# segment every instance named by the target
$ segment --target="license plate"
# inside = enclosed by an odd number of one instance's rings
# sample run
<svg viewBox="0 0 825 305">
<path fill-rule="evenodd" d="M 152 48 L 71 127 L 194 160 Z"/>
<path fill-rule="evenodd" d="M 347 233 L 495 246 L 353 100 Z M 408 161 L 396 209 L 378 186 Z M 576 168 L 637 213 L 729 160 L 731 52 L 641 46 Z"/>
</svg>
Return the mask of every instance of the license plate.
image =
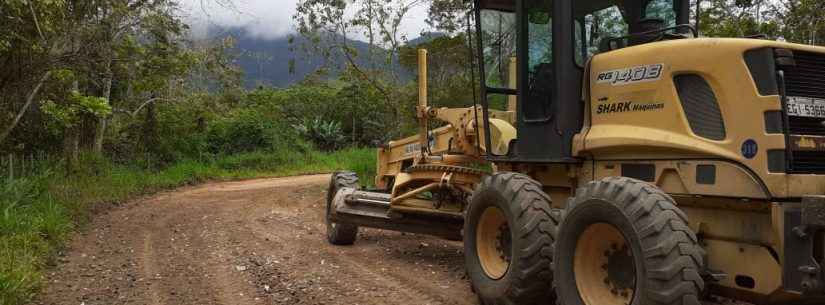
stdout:
<svg viewBox="0 0 825 305">
<path fill-rule="evenodd" d="M 821 99 L 804 97 L 788 97 L 788 115 L 791 116 L 825 118 L 825 100 Z"/>
</svg>

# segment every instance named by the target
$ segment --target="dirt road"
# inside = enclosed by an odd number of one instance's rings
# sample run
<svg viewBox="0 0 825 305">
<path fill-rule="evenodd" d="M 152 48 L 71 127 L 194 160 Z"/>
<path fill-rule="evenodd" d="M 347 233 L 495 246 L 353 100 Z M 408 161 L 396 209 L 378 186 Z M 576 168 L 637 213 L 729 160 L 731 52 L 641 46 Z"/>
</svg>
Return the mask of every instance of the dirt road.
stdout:
<svg viewBox="0 0 825 305">
<path fill-rule="evenodd" d="M 76 237 L 49 276 L 45 289 L 35 304 L 146 304 L 150 305 L 177 304 L 477 304 L 464 277 L 461 244 L 428 237 L 365 229 L 354 246 L 336 247 L 325 243 L 322 218 L 328 175 L 296 177 L 210 184 L 182 189 L 126 204 L 97 217 L 86 231 Z"/>
<path fill-rule="evenodd" d="M 50 275 L 45 289 L 34 304 L 108 305 L 123 304 L 169 305 L 236 304 L 477 304 L 464 275 L 461 243 L 421 236 L 362 228 L 355 246 L 337 247 L 326 243 L 323 223 L 324 199 L 329 175 L 307 176 L 211 184 L 180 189 L 125 204 L 96 217 L 89 228 L 75 238 Z"/>
</svg>

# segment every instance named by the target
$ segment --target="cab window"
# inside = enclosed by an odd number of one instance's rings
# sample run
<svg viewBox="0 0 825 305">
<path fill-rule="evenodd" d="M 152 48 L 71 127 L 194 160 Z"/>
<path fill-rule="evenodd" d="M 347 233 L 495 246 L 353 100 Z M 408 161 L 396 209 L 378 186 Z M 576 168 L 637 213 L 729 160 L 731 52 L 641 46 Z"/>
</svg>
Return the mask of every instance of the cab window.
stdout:
<svg viewBox="0 0 825 305">
<path fill-rule="evenodd" d="M 644 14 L 645 18 L 651 18 L 660 19 L 664 21 L 664 27 L 671 27 L 675 26 L 677 22 L 676 17 L 676 13 L 673 0 L 650 0 L 645 7 Z"/>
<path fill-rule="evenodd" d="M 592 6 L 588 7 L 584 6 L 585 1 L 574 1 L 575 35 L 575 60 L 578 65 L 582 67 L 588 58 L 598 53 L 602 44 L 606 44 L 608 39 L 627 36 L 629 32 L 629 27 L 619 1 L 608 1 L 599 6 Z"/>
<path fill-rule="evenodd" d="M 526 121 L 537 120 L 544 120 L 552 116 L 552 91 L 554 80 L 552 57 L 552 46 L 553 42 L 552 29 L 552 18 L 551 9 L 554 1 L 548 0 L 525 3 L 527 30 L 527 87 L 523 102 L 523 114 Z"/>
<path fill-rule="evenodd" d="M 482 42 L 484 67 L 486 86 L 494 88 L 510 88 L 509 67 L 510 59 L 516 56 L 517 37 L 516 24 L 516 16 L 514 11 L 510 11 L 495 9 L 483 9 L 480 13 L 481 36 Z"/>
</svg>

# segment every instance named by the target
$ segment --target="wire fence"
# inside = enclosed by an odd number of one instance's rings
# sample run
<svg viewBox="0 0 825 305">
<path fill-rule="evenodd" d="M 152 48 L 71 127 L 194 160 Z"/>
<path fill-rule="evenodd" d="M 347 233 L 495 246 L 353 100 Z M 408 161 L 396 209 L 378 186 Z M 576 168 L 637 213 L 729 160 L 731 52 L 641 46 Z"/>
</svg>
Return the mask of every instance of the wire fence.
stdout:
<svg viewBox="0 0 825 305">
<path fill-rule="evenodd" d="M 43 165 L 49 161 L 50 157 L 46 154 L 37 154 L 23 155 L 8 154 L 4 155 L 0 155 L 0 179 L 7 180 L 12 180 L 29 177 L 37 174 L 43 169 Z"/>
</svg>

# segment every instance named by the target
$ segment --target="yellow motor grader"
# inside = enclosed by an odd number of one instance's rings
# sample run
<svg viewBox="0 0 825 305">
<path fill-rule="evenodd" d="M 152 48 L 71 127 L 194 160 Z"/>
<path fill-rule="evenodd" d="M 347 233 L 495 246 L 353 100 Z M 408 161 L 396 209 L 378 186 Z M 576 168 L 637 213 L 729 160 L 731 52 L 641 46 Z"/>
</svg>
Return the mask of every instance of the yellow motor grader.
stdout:
<svg viewBox="0 0 825 305">
<path fill-rule="evenodd" d="M 463 241 L 466 270 L 481 304 L 644 305 L 698 305 L 711 294 L 761 304 L 825 304 L 825 83 L 825 48 L 757 39 L 701 38 L 689 24 L 689 0 L 474 0 L 474 16 L 481 98 L 477 106 L 455 109 L 430 107 L 427 102 L 426 51 L 421 50 L 417 116 L 421 130 L 416 136 L 388 143 L 378 150 L 377 190 L 360 190 L 354 173 L 338 172 L 331 178 L 327 208 L 328 242 L 339 245 L 353 244 L 360 226 L 427 234 Z M 442 127 L 430 129 L 431 121 L 442 122 Z"/>
</svg>

